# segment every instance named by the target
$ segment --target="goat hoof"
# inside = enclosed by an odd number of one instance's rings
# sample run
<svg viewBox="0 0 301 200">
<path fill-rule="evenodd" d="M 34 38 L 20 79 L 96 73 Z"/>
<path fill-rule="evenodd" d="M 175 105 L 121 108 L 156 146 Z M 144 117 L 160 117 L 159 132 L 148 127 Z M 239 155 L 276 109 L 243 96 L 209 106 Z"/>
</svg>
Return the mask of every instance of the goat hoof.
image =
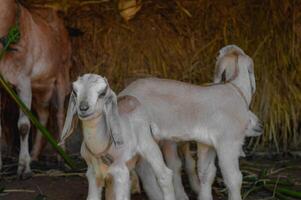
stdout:
<svg viewBox="0 0 301 200">
<path fill-rule="evenodd" d="M 19 179 L 21 180 L 25 180 L 31 178 L 33 176 L 32 172 L 30 168 L 28 169 L 24 166 L 20 165 L 22 166 L 19 166 L 17 173 Z"/>
<path fill-rule="evenodd" d="M 32 178 L 33 174 L 30 170 L 29 172 L 24 172 L 20 174 L 18 174 L 18 178 L 21 180 L 26 180 Z"/>
<path fill-rule="evenodd" d="M 29 126 L 26 124 L 22 124 L 19 129 L 19 132 L 22 137 L 26 136 L 28 134 L 29 130 Z"/>
</svg>

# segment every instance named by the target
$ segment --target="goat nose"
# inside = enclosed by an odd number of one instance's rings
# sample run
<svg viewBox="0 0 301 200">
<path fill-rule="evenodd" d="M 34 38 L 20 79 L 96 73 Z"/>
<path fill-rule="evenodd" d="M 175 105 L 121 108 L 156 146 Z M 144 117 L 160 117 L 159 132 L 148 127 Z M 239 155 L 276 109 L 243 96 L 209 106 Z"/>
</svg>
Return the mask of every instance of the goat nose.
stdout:
<svg viewBox="0 0 301 200">
<path fill-rule="evenodd" d="M 89 108 L 88 102 L 87 101 L 83 101 L 81 102 L 79 107 L 80 111 L 87 111 Z"/>
</svg>

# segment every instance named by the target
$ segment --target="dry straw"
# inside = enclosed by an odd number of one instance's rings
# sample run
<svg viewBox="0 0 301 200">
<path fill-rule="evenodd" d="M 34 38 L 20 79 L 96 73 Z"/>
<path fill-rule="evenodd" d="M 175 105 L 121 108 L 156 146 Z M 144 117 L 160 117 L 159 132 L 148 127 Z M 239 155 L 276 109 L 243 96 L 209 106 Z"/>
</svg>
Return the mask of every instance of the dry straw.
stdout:
<svg viewBox="0 0 301 200">
<path fill-rule="evenodd" d="M 120 91 L 132 80 L 138 77 L 155 76 L 180 80 L 196 84 L 200 84 L 212 81 L 215 58 L 219 49 L 227 44 L 236 44 L 241 47 L 254 59 L 257 85 L 257 91 L 252 108 L 265 123 L 265 132 L 263 137 L 249 140 L 249 147 L 259 150 L 266 149 L 276 151 L 284 151 L 295 150 L 301 147 L 300 127 L 301 95 L 300 91 L 301 77 L 300 55 L 301 51 L 300 41 L 301 37 L 301 8 L 299 0 L 251 0 L 245 1 L 227 0 L 223 1 L 201 0 L 141 0 L 141 8 L 131 20 L 125 22 L 120 15 L 117 1 L 96 0 L 92 1 L 77 1 L 71 0 L 55 1 L 32 0 L 27 4 L 31 4 L 53 7 L 63 10 L 67 26 L 79 28 L 85 34 L 72 38 L 75 64 L 72 74 L 74 78 L 81 73 L 92 72 L 101 74 L 107 77 L 116 91 Z"/>
</svg>

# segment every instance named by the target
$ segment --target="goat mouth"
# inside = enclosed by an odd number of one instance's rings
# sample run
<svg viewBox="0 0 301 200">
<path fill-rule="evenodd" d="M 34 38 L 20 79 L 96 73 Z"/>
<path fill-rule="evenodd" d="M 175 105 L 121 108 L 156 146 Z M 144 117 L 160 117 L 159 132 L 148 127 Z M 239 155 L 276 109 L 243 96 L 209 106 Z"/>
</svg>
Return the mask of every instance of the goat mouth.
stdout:
<svg viewBox="0 0 301 200">
<path fill-rule="evenodd" d="M 88 120 L 96 118 L 101 115 L 99 114 L 98 114 L 94 112 L 93 113 L 85 114 L 80 114 L 78 115 L 81 120 Z"/>
<path fill-rule="evenodd" d="M 94 113 L 90 113 L 88 114 L 79 114 L 79 117 L 82 119 L 86 119 L 92 116 Z"/>
</svg>

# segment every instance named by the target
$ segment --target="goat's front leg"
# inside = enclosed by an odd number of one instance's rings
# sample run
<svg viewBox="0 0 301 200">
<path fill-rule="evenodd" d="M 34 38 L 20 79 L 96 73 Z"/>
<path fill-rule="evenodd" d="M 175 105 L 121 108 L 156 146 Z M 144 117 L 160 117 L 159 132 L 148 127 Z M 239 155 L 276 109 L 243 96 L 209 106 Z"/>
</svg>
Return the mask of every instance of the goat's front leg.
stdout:
<svg viewBox="0 0 301 200">
<path fill-rule="evenodd" d="M 212 184 L 213 184 L 216 173 L 215 161 L 216 153 L 212 146 L 210 147 L 206 145 L 198 144 L 198 171 L 200 182 L 200 188 L 198 200 L 211 200 L 213 199 L 212 194 Z"/>
<path fill-rule="evenodd" d="M 30 128 L 30 122 L 27 116 L 20 110 L 20 112 L 18 122 L 18 128 L 20 136 L 20 148 L 19 157 L 18 172 L 17 170 L 18 175 L 21 179 L 25 179 L 31 177 L 32 173 L 30 167 L 30 162 L 31 160 L 29 152 L 29 145 L 28 140 Z M 31 81 L 28 77 L 20 77 L 19 83 L 17 85 L 17 92 L 19 96 L 28 109 L 31 109 L 32 96 Z"/>
<path fill-rule="evenodd" d="M 145 191 L 149 200 L 163 200 L 163 195 L 161 190 L 159 186 L 153 169 L 152 170 L 152 166 L 144 159 L 140 159 L 136 166 L 136 171 L 142 183 L 144 191 Z"/>
<path fill-rule="evenodd" d="M 112 166 L 110 170 L 110 173 L 113 177 L 114 184 L 114 188 L 115 200 L 129 200 L 130 198 L 130 188 L 131 184 L 130 181 L 130 176 L 129 171 L 126 165 L 124 164 L 115 164 L 117 165 Z"/>
<path fill-rule="evenodd" d="M 101 200 L 102 188 L 101 182 L 98 180 L 97 179 L 97 175 L 93 166 L 99 166 L 98 165 L 97 160 L 96 160 L 88 153 L 84 142 L 83 142 L 81 146 L 81 150 L 80 153 L 82 157 L 86 162 L 88 167 L 87 170 L 86 175 L 88 182 L 88 193 L 87 200 Z M 94 161 L 94 165 L 93 164 Z"/>
<path fill-rule="evenodd" d="M 181 170 L 182 172 L 182 162 L 178 154 L 177 150 L 177 146 L 176 142 L 168 141 L 164 141 L 162 144 L 162 149 L 167 166 L 173 171 L 173 181 L 176 197 L 177 200 L 187 200 L 189 199 L 186 193 L 185 192 L 184 187 L 182 183 Z"/>
<path fill-rule="evenodd" d="M 188 142 L 186 143 L 185 143 L 183 148 L 185 161 L 185 168 L 188 178 L 190 185 L 194 193 L 198 194 L 199 193 L 200 183 L 198 176 L 196 172 L 196 162 L 194 158 L 193 159 L 192 154 L 190 150 L 190 143 Z"/>
<path fill-rule="evenodd" d="M 88 182 L 88 195 L 87 200 L 101 200 L 102 187 L 98 186 L 96 176 L 94 169 L 92 165 L 88 165 L 88 169 L 87 170 L 86 175 Z"/>
<path fill-rule="evenodd" d="M 230 142 L 225 142 L 216 147 L 217 154 L 218 156 L 219 164 L 226 187 L 227 185 L 228 193 L 228 200 L 241 200 L 241 191 L 242 179 L 242 175 L 239 168 L 239 159 L 242 141 L 233 141 L 233 140 Z"/>
<path fill-rule="evenodd" d="M 142 144 L 141 153 L 144 158 L 149 162 L 152 167 L 154 171 L 159 184 L 163 193 L 164 200 L 175 200 L 175 193 L 172 180 L 172 172 L 165 164 L 159 147 L 155 142 L 151 136 L 151 134 L 147 134 L 146 137 L 147 144 Z"/>
</svg>

